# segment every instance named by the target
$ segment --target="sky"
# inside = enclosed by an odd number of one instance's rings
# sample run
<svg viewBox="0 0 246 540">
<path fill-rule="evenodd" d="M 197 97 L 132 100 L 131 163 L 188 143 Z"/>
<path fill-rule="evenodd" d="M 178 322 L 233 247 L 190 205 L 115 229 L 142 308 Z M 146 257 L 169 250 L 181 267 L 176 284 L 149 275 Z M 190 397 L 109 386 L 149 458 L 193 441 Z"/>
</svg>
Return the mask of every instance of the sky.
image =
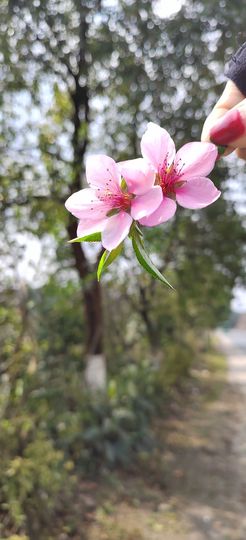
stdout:
<svg viewBox="0 0 246 540">
<path fill-rule="evenodd" d="M 153 10 L 159 17 L 163 18 L 167 18 L 174 14 L 178 12 L 185 0 L 153 0 Z M 108 7 L 114 6 L 117 5 L 117 0 L 104 0 L 103 4 Z"/>
<path fill-rule="evenodd" d="M 166 18 L 178 12 L 179 10 L 182 6 L 184 0 L 157 0 L 154 4 L 153 10 L 159 17 Z"/>
</svg>

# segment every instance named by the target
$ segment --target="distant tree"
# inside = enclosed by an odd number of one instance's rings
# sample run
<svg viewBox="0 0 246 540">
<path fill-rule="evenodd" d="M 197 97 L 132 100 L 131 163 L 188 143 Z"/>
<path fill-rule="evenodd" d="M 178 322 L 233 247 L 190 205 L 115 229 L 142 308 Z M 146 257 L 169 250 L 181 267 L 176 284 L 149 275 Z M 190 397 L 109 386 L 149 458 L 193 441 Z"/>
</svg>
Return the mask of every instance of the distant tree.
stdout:
<svg viewBox="0 0 246 540">
<path fill-rule="evenodd" d="M 87 325 L 87 353 L 101 355 L 103 351 L 103 319 L 101 289 L 94 277 L 96 254 L 92 255 L 79 244 L 72 244 L 71 259 L 65 246 L 66 233 L 70 239 L 76 236 L 76 221 L 66 213 L 63 207 L 64 200 L 83 185 L 84 160 L 87 150 L 108 151 L 116 158 L 132 157 L 139 153 L 139 139 L 147 120 L 156 121 L 170 130 L 178 146 L 189 140 L 199 139 L 202 122 L 221 88 L 224 60 L 234 48 L 238 32 L 244 29 L 245 20 L 238 3 L 222 3 L 187 1 L 175 17 L 165 20 L 153 13 L 153 1 L 120 1 L 115 3 L 73 0 L 50 0 L 46 2 L 22 0 L 9 2 L 5 1 L 1 5 L 2 91 L 1 96 L 4 119 L 2 123 L 2 144 L 8 147 L 8 157 L 2 161 L 2 188 L 3 208 L 9 238 L 18 225 L 19 229 L 41 235 L 53 235 L 57 248 L 57 259 L 60 269 L 69 260 L 77 273 L 82 285 Z M 203 290 L 215 300 L 222 297 L 222 289 L 228 302 L 237 276 L 242 275 L 241 220 L 229 200 L 220 200 L 213 208 L 194 214 L 180 210 L 178 217 L 155 232 L 149 231 L 148 237 L 162 264 L 176 270 L 175 281 L 181 292 L 182 303 L 192 295 L 199 305 L 201 296 L 199 282 L 208 279 L 208 288 Z M 228 171 L 222 168 L 217 170 L 214 177 L 217 183 L 224 182 Z M 20 123 L 25 124 L 20 133 Z M 226 236 L 226 244 L 221 240 Z"/>
</svg>

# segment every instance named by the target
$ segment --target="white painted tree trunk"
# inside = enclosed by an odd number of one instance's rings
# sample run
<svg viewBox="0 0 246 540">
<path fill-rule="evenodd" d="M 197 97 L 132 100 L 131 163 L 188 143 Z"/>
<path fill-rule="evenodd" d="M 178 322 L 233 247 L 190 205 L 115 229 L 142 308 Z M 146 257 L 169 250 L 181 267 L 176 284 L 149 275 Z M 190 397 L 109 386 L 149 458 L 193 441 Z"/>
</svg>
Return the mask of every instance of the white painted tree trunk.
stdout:
<svg viewBox="0 0 246 540">
<path fill-rule="evenodd" d="M 89 354 L 86 360 L 85 377 L 85 381 L 88 388 L 91 392 L 95 393 L 99 391 L 105 392 L 107 383 L 107 379 L 106 360 L 104 354 Z"/>
</svg>

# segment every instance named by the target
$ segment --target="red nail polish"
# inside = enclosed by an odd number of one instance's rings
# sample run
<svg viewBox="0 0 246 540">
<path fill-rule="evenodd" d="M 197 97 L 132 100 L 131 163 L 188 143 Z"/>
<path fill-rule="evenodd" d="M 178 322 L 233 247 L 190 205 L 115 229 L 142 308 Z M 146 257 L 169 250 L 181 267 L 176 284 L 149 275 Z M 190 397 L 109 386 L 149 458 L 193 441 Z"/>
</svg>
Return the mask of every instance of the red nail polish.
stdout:
<svg viewBox="0 0 246 540">
<path fill-rule="evenodd" d="M 218 145 L 227 145 L 234 141 L 240 137 L 245 133 L 245 127 L 240 112 L 237 110 L 231 110 L 222 117 L 210 131 L 210 141 Z"/>
</svg>

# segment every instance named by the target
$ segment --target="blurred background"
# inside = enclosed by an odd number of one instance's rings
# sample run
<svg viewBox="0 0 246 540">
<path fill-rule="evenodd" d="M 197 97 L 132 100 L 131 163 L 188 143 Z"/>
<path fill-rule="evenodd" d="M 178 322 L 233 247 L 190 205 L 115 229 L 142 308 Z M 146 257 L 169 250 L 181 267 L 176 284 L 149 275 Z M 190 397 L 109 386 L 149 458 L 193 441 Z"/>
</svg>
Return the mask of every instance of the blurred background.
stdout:
<svg viewBox="0 0 246 540">
<path fill-rule="evenodd" d="M 99 285 L 95 279 L 97 247 L 66 243 L 76 236 L 76 221 L 64 208 L 65 199 L 84 184 L 84 163 L 88 153 L 107 153 L 117 161 L 140 155 L 139 141 L 149 120 L 165 127 L 174 138 L 177 146 L 199 139 L 203 122 L 225 86 L 224 65 L 245 38 L 246 13 L 240 0 L 151 0 L 0 0 L 0 204 L 1 208 L 0 407 L 0 538 L 6 540 L 156 540 L 245 539 L 246 474 L 245 470 L 246 424 L 243 380 L 245 353 L 246 304 L 244 247 L 245 243 L 245 164 L 232 156 L 218 163 L 211 177 L 224 194 L 215 204 L 199 212 L 180 209 L 171 221 L 146 233 L 146 243 L 156 263 L 176 289 L 174 294 L 140 270 L 127 243 L 119 263 L 112 266 Z"/>
</svg>

